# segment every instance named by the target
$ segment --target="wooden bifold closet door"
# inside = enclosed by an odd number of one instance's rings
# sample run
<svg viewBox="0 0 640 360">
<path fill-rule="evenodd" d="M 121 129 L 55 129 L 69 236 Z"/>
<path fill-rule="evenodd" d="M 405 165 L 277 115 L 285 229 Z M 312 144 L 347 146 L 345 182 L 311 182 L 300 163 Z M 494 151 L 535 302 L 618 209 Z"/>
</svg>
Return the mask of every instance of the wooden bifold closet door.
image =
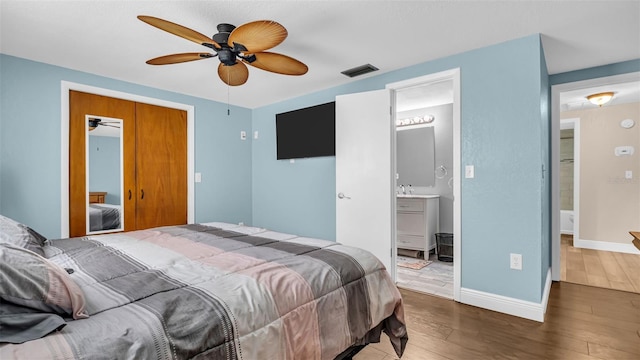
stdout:
<svg viewBox="0 0 640 360">
<path fill-rule="evenodd" d="M 186 224 L 187 216 L 187 136 L 186 111 L 140 103 L 136 103 L 136 175 L 138 195 L 136 214 L 137 229 L 144 229 L 159 226 Z"/>
<path fill-rule="evenodd" d="M 69 146 L 70 181 L 69 202 L 70 237 L 82 236 L 86 235 L 86 213 L 87 209 L 86 196 L 86 114 L 121 119 L 123 124 L 123 157 L 124 231 L 137 230 L 160 226 L 186 224 L 187 220 L 187 124 L 185 111 L 75 91 L 70 91 Z"/>
</svg>

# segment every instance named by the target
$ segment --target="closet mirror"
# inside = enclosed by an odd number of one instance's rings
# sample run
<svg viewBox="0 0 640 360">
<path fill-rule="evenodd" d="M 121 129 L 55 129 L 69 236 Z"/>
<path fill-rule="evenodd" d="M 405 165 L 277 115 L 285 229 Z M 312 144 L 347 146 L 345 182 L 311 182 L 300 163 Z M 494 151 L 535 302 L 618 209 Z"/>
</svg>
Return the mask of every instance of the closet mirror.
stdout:
<svg viewBox="0 0 640 360">
<path fill-rule="evenodd" d="M 396 156 L 397 162 L 397 185 L 428 186 L 435 186 L 435 143 L 434 128 L 431 126 L 408 126 L 406 127 L 398 127 L 396 132 L 397 150 Z"/>
<path fill-rule="evenodd" d="M 124 205 L 123 182 L 123 123 L 121 119 L 90 115 L 86 115 L 86 187 L 87 211 L 86 216 L 87 234 L 91 234 L 120 231 L 124 229 L 123 218 Z"/>
</svg>

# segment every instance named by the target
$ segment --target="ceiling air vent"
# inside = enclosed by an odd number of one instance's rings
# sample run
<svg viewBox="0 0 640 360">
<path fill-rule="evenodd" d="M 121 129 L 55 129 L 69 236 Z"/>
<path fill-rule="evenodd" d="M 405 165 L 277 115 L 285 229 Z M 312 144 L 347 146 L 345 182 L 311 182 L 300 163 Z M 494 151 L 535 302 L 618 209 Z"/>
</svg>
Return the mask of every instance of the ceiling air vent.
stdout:
<svg viewBox="0 0 640 360">
<path fill-rule="evenodd" d="M 371 72 L 379 70 L 378 68 L 370 64 L 366 64 L 361 66 L 360 66 L 343 71 L 341 73 L 349 77 L 354 77 L 362 75 Z"/>
</svg>

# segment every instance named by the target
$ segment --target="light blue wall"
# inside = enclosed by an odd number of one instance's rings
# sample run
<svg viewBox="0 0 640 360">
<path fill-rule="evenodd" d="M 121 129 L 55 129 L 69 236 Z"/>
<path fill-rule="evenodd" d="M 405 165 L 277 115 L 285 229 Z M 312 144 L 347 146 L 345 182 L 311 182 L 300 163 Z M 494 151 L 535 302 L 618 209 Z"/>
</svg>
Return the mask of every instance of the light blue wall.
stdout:
<svg viewBox="0 0 640 360">
<path fill-rule="evenodd" d="M 462 287 L 537 302 L 541 299 L 542 257 L 542 241 L 548 241 L 548 234 L 542 234 L 543 192 L 541 185 L 543 146 L 548 140 L 543 138 L 543 123 L 548 123 L 541 99 L 546 73 L 543 68 L 539 34 L 421 64 L 256 109 L 253 113 L 253 130 L 259 131 L 260 139 L 253 142 L 253 224 L 276 230 L 335 240 L 335 161 L 333 157 L 298 160 L 293 164 L 275 159 L 275 114 L 334 100 L 336 95 L 384 88 L 389 83 L 459 67 L 461 71 L 462 165 L 473 164 L 476 168 L 476 178 L 462 181 Z M 523 271 L 509 270 L 509 253 L 523 254 Z"/>
<path fill-rule="evenodd" d="M 88 164 L 89 170 L 89 191 L 94 192 L 107 192 L 105 199 L 105 203 L 116 205 L 120 205 L 121 201 L 121 172 L 120 137 L 94 136 L 90 134 L 88 148 L 89 160 Z"/>
<path fill-rule="evenodd" d="M 0 54 L 0 213 L 27 224 L 49 238 L 60 237 L 61 177 L 61 84 L 62 80 L 195 106 L 195 172 L 202 172 L 202 182 L 195 184 L 195 222 L 220 221 L 251 223 L 251 141 L 240 141 L 240 130 L 251 131 L 251 109 L 231 106 L 231 115 L 227 117 L 227 105 L 203 99 L 156 89 Z"/>
<path fill-rule="evenodd" d="M 632 60 L 616 63 L 595 67 L 568 72 L 551 75 L 549 77 L 549 85 L 554 85 L 604 77 L 612 76 L 640 71 L 640 58 Z"/>
<path fill-rule="evenodd" d="M 542 222 L 541 263 L 541 276 L 540 283 L 541 289 L 544 289 L 551 264 L 551 171 L 551 117 L 550 115 L 551 101 L 549 78 L 543 47 L 540 45 L 540 100 L 542 165 L 545 170 L 543 173 L 542 206 Z"/>
</svg>

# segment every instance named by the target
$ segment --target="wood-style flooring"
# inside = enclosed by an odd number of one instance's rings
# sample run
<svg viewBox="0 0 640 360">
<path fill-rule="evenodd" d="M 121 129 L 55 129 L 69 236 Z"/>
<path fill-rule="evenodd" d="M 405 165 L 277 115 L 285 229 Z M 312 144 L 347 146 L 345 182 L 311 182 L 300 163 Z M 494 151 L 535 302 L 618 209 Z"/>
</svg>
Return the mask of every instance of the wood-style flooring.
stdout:
<svg viewBox="0 0 640 360">
<path fill-rule="evenodd" d="M 397 266 L 397 281 L 396 283 L 398 287 L 423 293 L 453 299 L 453 263 L 449 262 L 439 261 L 436 254 L 429 254 L 430 265 L 418 270 Z M 406 257 L 398 255 L 397 262 L 416 260 L 415 258 Z"/>
<path fill-rule="evenodd" d="M 573 283 L 640 293 L 640 255 L 596 250 L 573 247 L 573 236 L 562 234 L 561 239 L 561 280 Z"/>
<path fill-rule="evenodd" d="M 401 290 L 405 305 L 405 318 L 407 322 L 409 340 L 402 360 L 450 359 L 566 359 L 574 360 L 601 359 L 640 359 L 640 294 L 555 281 L 552 286 L 544 324 L 537 322 L 463 304 L 435 296 L 421 294 L 407 290 Z M 382 335 L 380 343 L 369 345 L 353 358 L 356 360 L 388 360 L 397 359 L 386 335 Z"/>
</svg>

